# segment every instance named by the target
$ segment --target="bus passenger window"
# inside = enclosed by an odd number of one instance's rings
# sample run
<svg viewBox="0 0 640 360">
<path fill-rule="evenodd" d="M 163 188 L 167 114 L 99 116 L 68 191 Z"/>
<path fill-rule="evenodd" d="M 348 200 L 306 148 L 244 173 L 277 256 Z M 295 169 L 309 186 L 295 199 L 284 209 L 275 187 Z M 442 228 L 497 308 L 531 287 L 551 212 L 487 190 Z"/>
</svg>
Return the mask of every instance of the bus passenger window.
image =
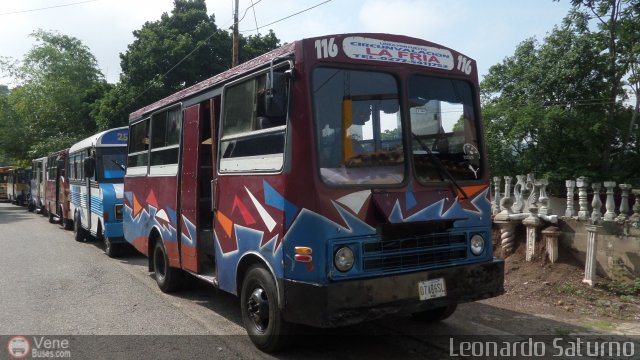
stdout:
<svg viewBox="0 0 640 360">
<path fill-rule="evenodd" d="M 220 146 L 221 162 L 220 160 L 220 171 L 277 171 L 281 169 L 284 163 L 285 129 L 286 117 L 267 117 L 265 109 L 266 84 L 266 75 L 263 74 L 243 82 L 232 85 L 225 89 L 224 98 L 224 107 L 222 135 Z"/>
</svg>

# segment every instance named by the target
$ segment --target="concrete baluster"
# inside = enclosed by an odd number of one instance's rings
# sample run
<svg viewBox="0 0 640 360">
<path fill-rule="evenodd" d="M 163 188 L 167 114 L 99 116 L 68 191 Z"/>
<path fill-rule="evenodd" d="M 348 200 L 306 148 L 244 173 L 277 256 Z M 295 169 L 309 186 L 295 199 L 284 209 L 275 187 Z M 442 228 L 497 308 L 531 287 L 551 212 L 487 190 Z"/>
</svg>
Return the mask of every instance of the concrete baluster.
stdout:
<svg viewBox="0 0 640 360">
<path fill-rule="evenodd" d="M 578 218 L 580 220 L 585 221 L 589 219 L 588 205 L 587 192 L 587 188 L 589 184 L 589 178 L 582 176 L 576 179 L 576 185 L 578 188 L 579 205 Z"/>
<path fill-rule="evenodd" d="M 640 228 L 640 189 L 633 189 L 632 192 L 635 198 L 635 202 L 633 208 L 633 215 L 631 215 L 630 219 L 631 225 L 637 228 Z"/>
<path fill-rule="evenodd" d="M 525 225 L 526 229 L 526 261 L 531 261 L 535 255 L 536 245 L 536 236 L 538 226 L 542 223 L 538 215 L 538 211 L 537 206 L 533 205 L 528 208 L 530 212 L 528 217 L 523 220 L 523 224 Z"/>
<path fill-rule="evenodd" d="M 592 208 L 591 219 L 593 223 L 598 221 L 602 218 L 602 214 L 601 210 L 602 204 L 600 197 L 601 182 L 596 182 L 591 185 L 593 192 Z"/>
<path fill-rule="evenodd" d="M 565 217 L 571 218 L 572 217 L 576 216 L 576 212 L 574 208 L 574 194 L 576 182 L 573 180 L 566 180 L 565 184 L 567 188 L 567 207 L 565 213 Z"/>
<path fill-rule="evenodd" d="M 606 189 L 606 204 L 605 202 L 606 211 L 604 215 L 604 221 L 613 221 L 616 215 L 615 210 L 614 193 L 614 189 L 617 184 L 613 181 L 605 181 L 604 186 Z"/>
<path fill-rule="evenodd" d="M 546 192 L 546 188 L 549 184 L 548 179 L 542 179 L 537 182 L 539 190 L 539 201 L 538 199 L 539 207 L 539 214 L 544 215 L 550 215 L 551 213 L 549 206 L 549 199 Z"/>
<path fill-rule="evenodd" d="M 504 176 L 505 186 L 504 198 L 510 198 L 511 196 L 511 187 L 512 177 L 508 176 Z"/>
<path fill-rule="evenodd" d="M 523 175 L 516 175 L 517 182 L 514 188 L 514 198 L 515 198 L 513 206 L 513 212 L 518 213 L 522 213 L 524 207 L 523 192 L 526 191 L 526 177 Z"/>
<path fill-rule="evenodd" d="M 493 176 L 494 192 L 494 197 L 492 205 L 492 214 L 495 215 L 500 212 L 500 186 L 501 178 L 497 176 L 495 176 L 494 178 Z"/>
<path fill-rule="evenodd" d="M 629 218 L 629 193 L 631 189 L 631 184 L 620 184 L 618 185 L 622 192 L 621 195 L 621 201 L 619 211 L 620 212 L 615 221 L 623 222 Z"/>
<path fill-rule="evenodd" d="M 595 282 L 596 271 L 597 265 L 596 255 L 597 249 L 597 236 L 598 230 L 602 227 L 594 225 L 588 225 L 584 228 L 586 228 L 588 234 L 587 247 L 587 252 L 585 262 L 585 273 L 583 283 L 593 286 Z"/>
</svg>

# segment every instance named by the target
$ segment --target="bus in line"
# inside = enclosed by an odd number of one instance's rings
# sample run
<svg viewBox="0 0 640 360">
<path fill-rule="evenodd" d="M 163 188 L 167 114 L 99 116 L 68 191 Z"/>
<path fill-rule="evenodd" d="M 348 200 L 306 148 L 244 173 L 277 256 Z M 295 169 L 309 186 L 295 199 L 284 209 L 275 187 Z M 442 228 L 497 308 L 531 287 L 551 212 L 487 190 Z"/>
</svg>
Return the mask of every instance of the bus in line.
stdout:
<svg viewBox="0 0 640 360">
<path fill-rule="evenodd" d="M 130 114 L 127 166 L 124 182 L 124 238 L 148 258 L 148 266 L 162 292 L 178 291 L 187 273 L 239 297 L 243 324 L 255 346 L 265 351 L 276 351 L 289 341 L 297 323 L 326 328 L 347 325 L 396 313 L 409 313 L 428 322 L 450 317 L 458 304 L 496 296 L 503 292 L 504 262 L 493 257 L 487 164 L 480 112 L 478 75 L 476 61 L 452 49 L 422 39 L 390 34 L 362 33 L 329 35 L 292 42 L 138 110 Z"/>
<path fill-rule="evenodd" d="M 0 166 L 0 200 L 8 200 L 7 181 L 8 183 L 9 176 L 14 167 L 10 166 Z"/>
<path fill-rule="evenodd" d="M 104 131 L 93 135 L 71 146 L 68 152 L 68 168 L 67 173 L 70 186 L 69 196 L 70 200 L 70 213 L 75 240 L 84 241 L 91 236 L 104 243 L 104 251 L 110 258 L 118 255 L 125 241 L 123 235 L 123 203 L 123 181 L 125 170 L 128 133 L 128 127 L 121 127 Z"/>
<path fill-rule="evenodd" d="M 7 191 L 8 199 L 13 203 L 21 206 L 27 203 L 29 191 L 29 185 L 30 169 L 18 168 L 14 168 L 10 170 L 9 175 L 7 181 Z"/>
<path fill-rule="evenodd" d="M 32 162 L 30 186 L 30 198 L 28 206 L 28 210 L 31 212 L 35 211 L 39 213 L 45 211 L 45 180 L 47 157 L 42 157 L 37 159 L 33 159 Z"/>
<path fill-rule="evenodd" d="M 66 170 L 68 159 L 69 149 L 65 149 L 49 154 L 47 157 L 45 168 L 45 207 L 50 223 L 58 223 L 68 230 L 72 228 L 72 221 L 70 217 L 69 190 L 69 183 Z"/>
</svg>

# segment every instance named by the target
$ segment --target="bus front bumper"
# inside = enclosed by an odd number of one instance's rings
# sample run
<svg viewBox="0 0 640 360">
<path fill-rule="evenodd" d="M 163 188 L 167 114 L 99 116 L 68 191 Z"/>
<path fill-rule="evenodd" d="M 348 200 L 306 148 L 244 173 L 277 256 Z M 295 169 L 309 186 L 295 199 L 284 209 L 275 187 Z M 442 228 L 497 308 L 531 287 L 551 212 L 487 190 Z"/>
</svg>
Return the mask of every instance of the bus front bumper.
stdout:
<svg viewBox="0 0 640 360">
<path fill-rule="evenodd" d="M 334 327 L 348 325 L 379 318 L 389 314 L 400 313 L 411 313 L 454 304 L 474 301 L 494 297 L 504 293 L 504 260 L 494 259 L 489 262 L 451 267 L 397 275 L 373 278 L 348 280 L 322 285 L 284 280 L 284 317 L 286 321 L 320 327 Z M 446 289 L 446 296 L 423 301 L 419 297 L 418 282 L 439 278 L 444 278 Z"/>
</svg>

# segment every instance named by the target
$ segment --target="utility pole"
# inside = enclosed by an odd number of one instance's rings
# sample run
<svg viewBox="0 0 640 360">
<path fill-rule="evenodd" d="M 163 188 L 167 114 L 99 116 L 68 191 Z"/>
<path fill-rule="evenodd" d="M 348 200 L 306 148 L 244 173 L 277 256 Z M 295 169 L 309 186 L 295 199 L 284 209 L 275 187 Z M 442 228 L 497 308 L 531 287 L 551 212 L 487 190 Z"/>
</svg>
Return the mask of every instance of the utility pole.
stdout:
<svg viewBox="0 0 640 360">
<path fill-rule="evenodd" d="M 239 41 L 238 18 L 238 14 L 239 0 L 235 0 L 234 14 L 233 15 L 234 20 L 233 27 L 232 50 L 232 67 L 238 66 L 238 55 Z"/>
</svg>

